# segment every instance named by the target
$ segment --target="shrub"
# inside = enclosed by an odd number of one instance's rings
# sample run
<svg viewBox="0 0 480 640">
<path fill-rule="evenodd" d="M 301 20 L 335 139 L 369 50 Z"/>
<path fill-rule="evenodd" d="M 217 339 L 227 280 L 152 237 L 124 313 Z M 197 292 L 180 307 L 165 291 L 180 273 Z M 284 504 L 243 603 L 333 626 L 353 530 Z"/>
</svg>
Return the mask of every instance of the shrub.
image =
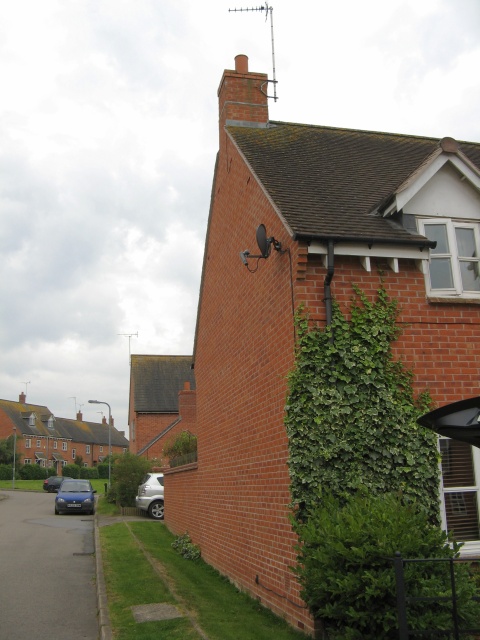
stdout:
<svg viewBox="0 0 480 640">
<path fill-rule="evenodd" d="M 170 466 L 177 466 L 180 464 L 185 464 L 196 461 L 197 447 L 197 436 L 186 430 L 179 433 L 168 442 L 163 449 L 164 455 L 169 458 Z"/>
<path fill-rule="evenodd" d="M 107 498 L 108 502 L 114 502 L 120 506 L 135 506 L 135 498 L 137 494 L 138 485 L 140 484 L 146 472 L 150 470 L 151 466 L 151 461 L 128 452 L 116 459 L 111 469 L 112 475 L 112 480 L 110 489 Z"/>
<path fill-rule="evenodd" d="M 21 466 L 19 470 L 20 479 L 26 480 L 39 479 L 46 479 L 49 475 L 49 469 L 40 466 L 36 464 L 27 464 Z"/>
<path fill-rule="evenodd" d="M 98 477 L 102 479 L 108 479 L 109 475 L 109 467 L 108 463 L 105 463 L 101 462 L 103 463 L 97 465 L 96 469 L 98 470 Z"/>
<path fill-rule="evenodd" d="M 95 467 L 81 467 L 80 470 L 80 478 L 87 479 L 98 479 L 99 477 L 98 469 Z"/>
<path fill-rule="evenodd" d="M 80 477 L 80 468 L 75 464 L 70 464 L 63 466 L 62 473 L 62 475 L 67 477 L 74 478 L 76 479 Z"/>
<path fill-rule="evenodd" d="M 187 531 L 185 534 L 177 536 L 172 544 L 172 548 L 186 559 L 191 560 L 196 560 L 200 558 L 201 554 L 199 546 L 192 543 L 191 539 Z"/>
<path fill-rule="evenodd" d="M 365 490 L 347 498 L 344 504 L 330 495 L 321 496 L 320 503 L 310 511 L 305 522 L 294 521 L 294 527 L 299 536 L 298 564 L 293 570 L 298 577 L 302 590 L 302 596 L 314 617 L 322 619 L 330 640 L 386 640 L 398 638 L 395 577 L 392 558 L 398 550 L 404 558 L 452 558 L 458 554 L 459 544 L 450 546 L 447 534 L 429 521 L 426 509 L 391 493 L 380 496 L 371 495 Z M 409 563 L 404 570 L 407 594 L 424 597 L 448 595 L 450 591 L 449 563 Z M 419 601 L 408 609 L 409 627 L 416 630 L 437 629 L 452 629 L 451 602 Z M 466 629 L 478 626 L 480 618 L 480 604 L 471 600 L 476 588 L 466 565 L 455 565 L 458 612 Z"/>
<path fill-rule="evenodd" d="M 0 464 L 0 480 L 12 480 L 13 472 L 13 467 L 12 465 L 4 464 Z"/>
</svg>

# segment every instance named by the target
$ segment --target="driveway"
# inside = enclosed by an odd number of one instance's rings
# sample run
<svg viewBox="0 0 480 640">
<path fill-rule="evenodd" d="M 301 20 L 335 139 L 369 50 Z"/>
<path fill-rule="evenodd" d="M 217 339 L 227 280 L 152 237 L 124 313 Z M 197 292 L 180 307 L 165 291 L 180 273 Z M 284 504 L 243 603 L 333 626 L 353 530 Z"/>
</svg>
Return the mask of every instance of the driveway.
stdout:
<svg viewBox="0 0 480 640">
<path fill-rule="evenodd" d="M 1 638 L 11 638 L 17 640 L 30 640 L 34 638 L 54 638 L 58 640 L 98 640 L 97 603 L 95 585 L 94 542 L 94 517 L 80 514 L 54 516 L 54 504 L 55 494 L 15 491 L 0 491 L 0 602 Z"/>
</svg>

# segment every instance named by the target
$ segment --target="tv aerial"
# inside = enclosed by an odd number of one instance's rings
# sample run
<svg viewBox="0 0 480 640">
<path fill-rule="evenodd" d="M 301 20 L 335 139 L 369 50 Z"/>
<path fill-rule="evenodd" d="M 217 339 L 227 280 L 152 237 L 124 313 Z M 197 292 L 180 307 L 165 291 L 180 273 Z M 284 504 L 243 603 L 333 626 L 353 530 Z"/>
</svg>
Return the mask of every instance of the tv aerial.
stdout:
<svg viewBox="0 0 480 640">
<path fill-rule="evenodd" d="M 265 20 L 267 20 L 269 14 L 270 16 L 271 37 L 272 59 L 272 65 L 273 67 L 272 80 L 267 80 L 267 82 L 271 82 L 273 85 L 273 97 L 265 94 L 267 98 L 272 98 L 275 102 L 277 101 L 276 86 L 277 85 L 275 63 L 274 41 L 273 18 L 273 7 L 267 3 L 264 5 L 258 7 L 246 8 L 236 8 L 227 10 L 230 12 L 265 12 Z"/>
</svg>

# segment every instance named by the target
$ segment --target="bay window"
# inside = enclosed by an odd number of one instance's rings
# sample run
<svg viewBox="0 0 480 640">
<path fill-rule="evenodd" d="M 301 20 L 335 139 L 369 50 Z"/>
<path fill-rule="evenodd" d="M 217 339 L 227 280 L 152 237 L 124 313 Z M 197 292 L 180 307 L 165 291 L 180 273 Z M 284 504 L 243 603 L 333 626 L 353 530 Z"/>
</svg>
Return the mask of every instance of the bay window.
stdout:
<svg viewBox="0 0 480 640">
<path fill-rule="evenodd" d="M 430 260 L 428 268 L 427 287 L 431 295 L 446 296 L 480 296 L 480 244 L 479 225 L 458 220 L 436 218 L 420 220 L 420 230 L 429 239 L 437 242 L 436 248 L 430 250 Z"/>
<path fill-rule="evenodd" d="M 453 533 L 455 540 L 466 543 L 463 550 L 478 550 L 480 546 L 480 529 L 478 504 L 480 489 L 479 479 L 480 459 L 480 450 L 466 443 L 446 438 L 440 438 L 439 442 L 441 457 L 442 483 L 442 510 L 443 528 Z"/>
</svg>

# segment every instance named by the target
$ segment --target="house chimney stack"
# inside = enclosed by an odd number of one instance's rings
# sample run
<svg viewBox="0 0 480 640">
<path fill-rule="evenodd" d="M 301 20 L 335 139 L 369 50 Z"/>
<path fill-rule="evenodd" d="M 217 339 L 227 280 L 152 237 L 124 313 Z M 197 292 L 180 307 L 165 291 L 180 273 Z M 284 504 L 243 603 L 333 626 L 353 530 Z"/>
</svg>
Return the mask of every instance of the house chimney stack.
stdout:
<svg viewBox="0 0 480 640">
<path fill-rule="evenodd" d="M 26 396 L 24 392 L 21 392 L 19 396 L 19 403 L 25 404 L 26 402 Z"/>
<path fill-rule="evenodd" d="M 222 77 L 218 91 L 219 103 L 220 136 L 222 142 L 224 125 L 255 126 L 266 125 L 269 119 L 267 94 L 268 74 L 249 72 L 248 67 L 248 57 L 242 53 L 235 57 L 235 70 L 225 70 Z"/>
<path fill-rule="evenodd" d="M 76 416 L 77 421 L 83 421 L 83 415 L 79 410 L 77 413 L 77 418 Z"/>
</svg>

